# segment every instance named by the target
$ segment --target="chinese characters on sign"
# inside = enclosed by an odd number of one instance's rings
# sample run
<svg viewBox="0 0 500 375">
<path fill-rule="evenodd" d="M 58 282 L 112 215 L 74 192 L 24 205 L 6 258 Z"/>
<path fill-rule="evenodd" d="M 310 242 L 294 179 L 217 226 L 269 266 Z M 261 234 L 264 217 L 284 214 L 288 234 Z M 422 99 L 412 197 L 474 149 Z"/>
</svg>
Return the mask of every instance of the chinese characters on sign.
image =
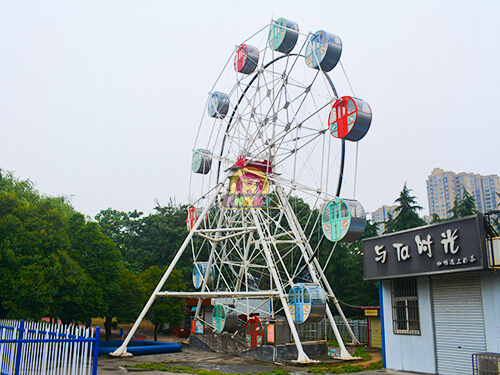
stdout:
<svg viewBox="0 0 500 375">
<path fill-rule="evenodd" d="M 378 262 L 385 263 L 386 259 L 387 251 L 383 250 L 384 249 L 384 245 L 375 245 L 375 251 L 378 256 L 374 259 Z"/>
<path fill-rule="evenodd" d="M 415 241 L 417 245 L 418 253 L 420 255 L 425 252 L 428 256 L 430 258 L 432 258 L 432 253 L 431 244 L 433 243 L 432 238 L 429 234 L 426 239 L 421 239 L 419 235 L 415 235 Z"/>
<path fill-rule="evenodd" d="M 445 253 L 447 254 L 450 252 L 451 254 L 455 254 L 458 252 L 459 248 L 457 245 L 456 249 L 454 245 L 458 237 L 456 234 L 458 230 L 454 230 L 453 235 L 450 229 L 447 229 L 445 233 L 441 233 L 441 237 L 443 237 L 443 240 L 441 240 L 442 245 L 443 243 Z"/>
<path fill-rule="evenodd" d="M 454 255 L 458 253 L 460 247 L 455 245 L 459 241 L 458 231 L 456 228 L 452 233 L 451 229 L 447 229 L 445 232 L 441 233 L 442 240 L 439 242 L 443 245 L 442 248 L 445 254 L 449 254 Z M 426 254 L 429 258 L 433 258 L 433 254 L 431 245 L 433 244 L 432 236 L 428 233 L 425 239 L 421 238 L 420 235 L 416 235 L 414 239 L 417 249 L 418 255 Z M 476 262 L 477 260 L 473 255 L 469 257 L 457 257 L 435 262 L 437 266 L 456 266 L 464 264 Z M 393 243 L 392 246 L 395 250 L 398 262 L 405 261 L 411 258 L 410 249 L 410 245 L 406 245 L 402 243 Z M 385 263 L 387 258 L 387 250 L 384 249 L 386 245 L 375 245 L 374 248 L 376 262 Z"/>
<path fill-rule="evenodd" d="M 441 262 L 441 261 L 436 262 L 437 266 L 443 266 L 441 265 L 448 266 L 452 266 L 459 265 L 476 262 L 477 260 L 474 255 L 471 255 L 470 258 L 466 257 L 462 258 L 458 258 L 446 259 L 445 260 Z"/>
<path fill-rule="evenodd" d="M 484 219 L 479 215 L 466 218 L 410 230 L 367 239 L 363 241 L 364 253 L 364 276 L 366 280 L 388 278 L 403 275 L 407 276 L 411 275 L 458 271 L 462 270 L 483 269 L 483 257 L 482 253 L 485 247 L 485 240 L 484 225 L 480 225 Z"/>
</svg>

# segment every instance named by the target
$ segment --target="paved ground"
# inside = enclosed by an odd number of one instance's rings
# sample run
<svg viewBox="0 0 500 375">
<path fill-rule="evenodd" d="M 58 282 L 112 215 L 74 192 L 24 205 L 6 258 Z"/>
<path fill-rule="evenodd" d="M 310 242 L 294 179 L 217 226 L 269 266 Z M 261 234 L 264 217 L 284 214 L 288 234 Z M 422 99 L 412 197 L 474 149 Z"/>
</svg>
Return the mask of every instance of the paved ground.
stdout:
<svg viewBox="0 0 500 375">
<path fill-rule="evenodd" d="M 293 374 L 299 375 L 308 374 L 309 366 L 286 365 L 272 364 L 248 358 L 243 358 L 228 354 L 223 354 L 199 350 L 193 348 L 185 347 L 181 352 L 123 358 L 99 357 L 98 375 L 136 374 L 147 375 L 157 374 L 164 375 L 173 373 L 162 371 L 145 371 L 138 369 L 131 369 L 123 366 L 131 366 L 140 362 L 157 362 L 166 361 L 171 362 L 175 366 L 182 366 L 206 369 L 230 373 L 255 373 L 271 371 L 275 369 L 282 368 Z M 382 369 L 380 370 L 360 372 L 356 374 L 367 375 L 409 375 L 413 373 Z"/>
</svg>

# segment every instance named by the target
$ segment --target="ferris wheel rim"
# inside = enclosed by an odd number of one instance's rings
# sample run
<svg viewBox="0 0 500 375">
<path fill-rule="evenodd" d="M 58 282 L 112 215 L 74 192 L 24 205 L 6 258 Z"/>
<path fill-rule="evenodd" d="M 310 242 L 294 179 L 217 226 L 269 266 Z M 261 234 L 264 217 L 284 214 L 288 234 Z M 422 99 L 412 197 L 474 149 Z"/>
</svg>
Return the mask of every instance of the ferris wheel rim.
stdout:
<svg viewBox="0 0 500 375">
<path fill-rule="evenodd" d="M 241 94 L 236 104 L 233 109 L 229 120 L 225 130 L 221 146 L 217 169 L 217 176 L 216 181 L 219 182 L 220 172 L 227 135 L 231 127 L 235 115 L 242 101 L 254 82 L 267 68 L 283 58 L 288 58 L 292 56 L 299 57 L 305 57 L 305 55 L 300 53 L 293 54 L 292 53 L 281 55 L 273 59 L 262 66 L 262 68 L 257 71 L 248 83 L 246 87 Z M 339 173 L 335 195 L 340 196 L 342 186 L 345 162 L 345 139 L 341 139 L 339 166 Z M 326 71 L 320 69 L 320 71 L 326 78 L 335 97 L 338 98 L 338 94 L 332 79 Z"/>
</svg>

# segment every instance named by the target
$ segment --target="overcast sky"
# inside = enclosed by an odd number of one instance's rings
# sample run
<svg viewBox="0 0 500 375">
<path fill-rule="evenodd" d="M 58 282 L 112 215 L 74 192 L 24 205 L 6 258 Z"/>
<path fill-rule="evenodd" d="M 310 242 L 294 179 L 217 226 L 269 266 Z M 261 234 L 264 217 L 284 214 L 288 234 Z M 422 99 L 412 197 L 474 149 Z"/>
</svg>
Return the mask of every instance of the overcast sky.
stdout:
<svg viewBox="0 0 500 375">
<path fill-rule="evenodd" d="M 359 144 L 357 190 L 356 197 L 370 213 L 384 204 L 392 205 L 406 181 L 427 213 L 426 179 L 435 166 L 456 172 L 472 172 L 487 175 L 500 173 L 499 121 L 500 85 L 500 1 L 333 1 L 124 1 L 4 1 L 0 1 L 0 168 L 13 172 L 22 179 L 31 179 L 42 194 L 71 196 L 73 206 L 84 214 L 93 216 L 103 209 L 152 211 L 156 199 L 165 206 L 171 197 L 178 203 L 187 203 L 192 149 L 208 93 L 235 46 L 274 19 L 284 17 L 297 22 L 302 32 L 324 29 L 340 36 L 343 43 L 342 62 L 357 96 L 367 101 L 373 110 L 373 121 L 369 132 Z"/>
</svg>

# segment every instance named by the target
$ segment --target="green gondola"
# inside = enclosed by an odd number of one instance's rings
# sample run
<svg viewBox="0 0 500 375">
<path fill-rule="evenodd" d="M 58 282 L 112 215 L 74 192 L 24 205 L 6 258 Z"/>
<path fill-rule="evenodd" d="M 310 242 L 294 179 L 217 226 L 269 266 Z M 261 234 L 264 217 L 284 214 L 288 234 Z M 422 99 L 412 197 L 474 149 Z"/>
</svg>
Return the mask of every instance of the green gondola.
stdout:
<svg viewBox="0 0 500 375">
<path fill-rule="evenodd" d="M 327 239 L 334 242 L 340 241 L 347 242 L 354 242 L 360 238 L 365 228 L 366 215 L 364 209 L 358 201 L 339 198 L 336 197 L 325 205 L 322 214 L 322 229 Z"/>
</svg>

